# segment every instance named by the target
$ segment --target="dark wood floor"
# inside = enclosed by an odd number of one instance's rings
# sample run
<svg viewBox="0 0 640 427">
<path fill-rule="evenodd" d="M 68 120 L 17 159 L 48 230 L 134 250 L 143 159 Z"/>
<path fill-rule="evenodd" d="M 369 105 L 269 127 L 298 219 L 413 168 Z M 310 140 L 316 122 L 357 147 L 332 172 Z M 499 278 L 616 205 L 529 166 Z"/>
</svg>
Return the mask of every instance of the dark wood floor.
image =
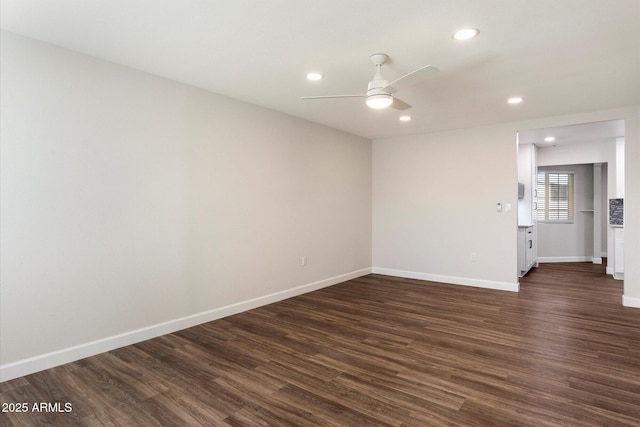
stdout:
<svg viewBox="0 0 640 427">
<path fill-rule="evenodd" d="M 522 279 L 520 294 L 372 275 L 22 378 L 0 384 L 0 403 L 45 402 L 71 403 L 71 413 L 0 413 L 0 425 L 195 426 L 356 426 L 379 425 L 406 426 L 640 426 L 640 310 L 621 307 L 622 283 L 606 277 L 602 264 L 545 264 Z"/>
</svg>

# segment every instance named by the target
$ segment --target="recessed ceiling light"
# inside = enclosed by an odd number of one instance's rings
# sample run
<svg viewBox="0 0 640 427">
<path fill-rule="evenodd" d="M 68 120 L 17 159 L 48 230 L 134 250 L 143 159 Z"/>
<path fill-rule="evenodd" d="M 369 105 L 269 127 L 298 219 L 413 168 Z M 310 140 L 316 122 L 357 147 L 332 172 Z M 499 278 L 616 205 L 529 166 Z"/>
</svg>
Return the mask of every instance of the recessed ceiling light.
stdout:
<svg viewBox="0 0 640 427">
<path fill-rule="evenodd" d="M 457 40 L 468 40 L 475 37 L 479 34 L 479 30 L 475 28 L 465 28 L 467 29 L 462 29 L 454 33 L 452 37 Z"/>
<path fill-rule="evenodd" d="M 555 141 L 555 137 L 551 136 L 547 137 L 545 137 L 544 141 L 547 142 L 551 142 Z"/>
<path fill-rule="evenodd" d="M 517 104 L 522 103 L 524 99 L 521 97 L 513 97 L 511 98 L 510 98 L 506 101 L 510 104 Z"/>
<path fill-rule="evenodd" d="M 399 119 L 400 121 L 407 122 L 411 120 L 411 116 L 407 115 L 402 115 L 404 116 L 400 116 Z"/>
<path fill-rule="evenodd" d="M 306 76 L 307 79 L 313 81 L 317 81 L 322 79 L 325 77 L 321 74 L 316 72 L 310 72 L 312 73 L 308 73 Z"/>
</svg>

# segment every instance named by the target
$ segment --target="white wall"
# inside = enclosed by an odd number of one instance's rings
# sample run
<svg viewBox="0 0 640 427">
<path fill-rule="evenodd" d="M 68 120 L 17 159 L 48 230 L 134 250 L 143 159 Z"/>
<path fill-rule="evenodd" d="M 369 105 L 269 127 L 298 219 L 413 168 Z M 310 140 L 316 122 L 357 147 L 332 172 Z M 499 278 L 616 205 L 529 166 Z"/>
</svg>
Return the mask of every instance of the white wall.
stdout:
<svg viewBox="0 0 640 427">
<path fill-rule="evenodd" d="M 616 155 L 616 145 L 615 138 L 602 140 L 590 141 L 582 143 L 556 146 L 539 147 L 538 152 L 538 166 L 549 166 L 567 164 L 575 164 L 598 163 L 606 162 L 612 169 L 615 177 Z M 611 187 L 615 190 L 615 180 L 610 180 Z"/>
<path fill-rule="evenodd" d="M 371 141 L 194 88 L 3 32 L 1 51 L 1 284 L 0 374 L 3 380 L 348 279 L 371 271 Z M 308 266 L 301 267 L 301 256 L 308 256 Z"/>
<path fill-rule="evenodd" d="M 640 109 L 637 105 L 624 108 L 506 123 L 489 127 L 375 140 L 373 146 L 373 256 L 374 270 L 388 274 L 437 279 L 454 283 L 513 289 L 517 281 L 517 224 L 515 211 L 497 213 L 494 206 L 497 202 L 517 204 L 517 179 L 516 131 L 620 119 L 625 120 L 625 183 L 625 255 L 626 263 L 623 304 L 640 307 L 640 264 L 634 261 L 640 258 L 640 169 L 636 165 L 640 164 Z M 538 164 L 545 165 L 543 154 L 539 151 Z M 592 163 L 596 160 L 573 161 L 564 163 Z M 471 253 L 477 253 L 477 261 L 472 261 Z"/>
<path fill-rule="evenodd" d="M 594 255 L 594 212 L 585 212 L 584 210 L 593 210 L 593 164 L 579 164 L 574 165 L 567 165 L 539 167 L 537 171 L 574 172 L 574 220 L 570 223 L 537 222 L 538 252 L 538 262 L 556 262 L 591 261 L 595 256 L 599 258 L 600 254 Z"/>
<path fill-rule="evenodd" d="M 373 145 L 373 261 L 376 271 L 381 273 L 502 289 L 517 290 L 517 185 L 518 180 L 516 142 L 516 130 L 508 126 L 497 126 L 376 140 Z M 496 207 L 497 202 L 511 204 L 512 211 L 498 213 Z"/>
<path fill-rule="evenodd" d="M 629 306 L 640 308 L 640 265 L 638 261 L 640 257 L 640 169 L 637 165 L 640 165 L 640 107 L 630 109 L 625 124 L 625 140 L 624 144 L 625 160 L 625 179 L 624 198 L 625 260 L 624 303 Z"/>
</svg>

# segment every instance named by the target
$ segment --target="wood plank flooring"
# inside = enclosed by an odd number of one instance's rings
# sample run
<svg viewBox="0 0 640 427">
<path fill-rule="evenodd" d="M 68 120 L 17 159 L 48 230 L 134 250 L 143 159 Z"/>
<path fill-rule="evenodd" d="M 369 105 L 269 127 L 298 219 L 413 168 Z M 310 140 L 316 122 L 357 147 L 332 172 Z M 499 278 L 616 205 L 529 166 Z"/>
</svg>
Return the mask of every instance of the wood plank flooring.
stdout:
<svg viewBox="0 0 640 427">
<path fill-rule="evenodd" d="M 604 265 L 576 264 L 545 264 L 522 279 L 520 294 L 375 275 L 370 275 L 308 294 L 0 384 L 0 404 L 29 403 L 28 413 L 0 413 L 0 426 L 16 426 L 386 426 L 640 426 L 640 310 L 621 307 L 622 283 L 604 275 Z M 71 412 L 33 412 L 31 406 L 35 402 L 71 403 Z"/>
</svg>

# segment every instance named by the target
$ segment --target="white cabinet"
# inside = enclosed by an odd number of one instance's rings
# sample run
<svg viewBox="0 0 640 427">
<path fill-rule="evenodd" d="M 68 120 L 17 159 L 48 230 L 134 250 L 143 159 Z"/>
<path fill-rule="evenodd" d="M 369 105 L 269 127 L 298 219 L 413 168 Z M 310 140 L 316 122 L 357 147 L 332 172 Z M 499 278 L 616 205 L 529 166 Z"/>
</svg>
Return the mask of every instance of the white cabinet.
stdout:
<svg viewBox="0 0 640 427">
<path fill-rule="evenodd" d="M 518 177 L 519 183 L 523 185 L 524 189 L 522 197 L 518 201 L 518 226 L 535 224 L 536 219 L 537 197 L 536 191 L 537 171 L 537 147 L 533 144 L 526 144 L 518 146 Z"/>
<path fill-rule="evenodd" d="M 536 219 L 537 197 L 536 191 L 537 171 L 537 147 L 533 144 L 524 144 L 518 146 L 518 178 L 524 189 L 522 196 L 518 199 L 518 272 L 520 277 L 524 276 L 532 267 L 537 266 L 537 240 Z"/>
<path fill-rule="evenodd" d="M 613 275 L 614 279 L 620 280 L 624 280 L 624 229 L 621 227 L 614 227 L 614 271 Z"/>
<path fill-rule="evenodd" d="M 518 268 L 520 277 L 524 276 L 529 270 L 537 264 L 537 251 L 535 226 L 520 226 L 518 229 Z"/>
</svg>

